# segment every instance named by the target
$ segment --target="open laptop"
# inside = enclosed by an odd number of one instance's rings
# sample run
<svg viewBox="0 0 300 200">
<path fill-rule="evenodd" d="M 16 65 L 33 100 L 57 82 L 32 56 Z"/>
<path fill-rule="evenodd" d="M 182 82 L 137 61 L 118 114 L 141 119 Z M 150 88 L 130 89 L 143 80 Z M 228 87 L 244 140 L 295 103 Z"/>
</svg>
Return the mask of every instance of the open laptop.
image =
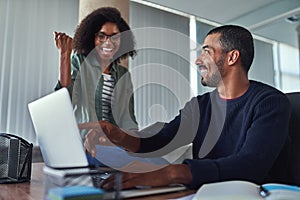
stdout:
<svg viewBox="0 0 300 200">
<path fill-rule="evenodd" d="M 53 168 L 60 169 L 83 167 L 88 167 L 88 162 L 82 142 L 76 120 L 74 114 L 68 91 L 65 88 L 60 90 L 28 104 L 30 114 L 41 151 L 44 161 L 46 166 Z"/>
<path fill-rule="evenodd" d="M 55 173 L 59 171 L 63 173 L 60 175 L 67 177 L 69 173 L 71 175 L 84 173 L 89 174 L 89 173 L 94 174 L 95 169 L 90 169 L 86 154 L 75 117 L 69 93 L 66 88 L 62 88 L 62 89 L 47 95 L 39 99 L 28 104 L 29 111 L 40 147 L 41 151 L 46 167 L 46 171 L 49 173 Z M 185 186 L 179 186 L 175 187 L 170 187 L 127 190 L 128 191 L 121 191 L 120 197 L 125 198 L 148 195 L 184 190 Z M 97 168 L 95 173 L 100 173 Z M 111 172 L 112 169 L 104 169 Z"/>
</svg>

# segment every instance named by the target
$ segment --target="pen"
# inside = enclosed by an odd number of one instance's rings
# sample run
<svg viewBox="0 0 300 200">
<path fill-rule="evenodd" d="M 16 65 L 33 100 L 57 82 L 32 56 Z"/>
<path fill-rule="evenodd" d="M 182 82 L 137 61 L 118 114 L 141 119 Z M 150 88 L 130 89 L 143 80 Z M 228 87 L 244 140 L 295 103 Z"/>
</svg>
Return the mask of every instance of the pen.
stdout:
<svg viewBox="0 0 300 200">
<path fill-rule="evenodd" d="M 270 194 L 268 190 L 262 186 L 259 186 L 259 193 L 262 197 L 266 197 Z"/>
</svg>

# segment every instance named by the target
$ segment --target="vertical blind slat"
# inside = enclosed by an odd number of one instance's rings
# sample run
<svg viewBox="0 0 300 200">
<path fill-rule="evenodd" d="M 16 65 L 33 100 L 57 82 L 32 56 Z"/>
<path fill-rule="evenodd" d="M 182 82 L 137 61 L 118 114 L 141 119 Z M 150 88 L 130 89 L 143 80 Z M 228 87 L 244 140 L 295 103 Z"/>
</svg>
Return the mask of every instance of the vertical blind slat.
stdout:
<svg viewBox="0 0 300 200">
<path fill-rule="evenodd" d="M 37 1 L 33 0 L 22 1 L 16 0 L 1 0 L 0 5 L 0 24 L 2 28 L 0 35 L 0 98 L 0 132 L 7 132 L 18 135 L 31 142 L 37 144 L 34 130 L 30 118 L 27 106 L 28 103 L 45 95 L 53 91 L 54 85 L 57 81 L 58 69 L 58 52 L 54 46 L 52 31 L 59 31 L 67 32 L 69 34 L 74 32 L 74 28 L 78 23 L 78 1 L 70 0 L 61 1 L 57 0 L 50 1 L 44 0 Z"/>
</svg>

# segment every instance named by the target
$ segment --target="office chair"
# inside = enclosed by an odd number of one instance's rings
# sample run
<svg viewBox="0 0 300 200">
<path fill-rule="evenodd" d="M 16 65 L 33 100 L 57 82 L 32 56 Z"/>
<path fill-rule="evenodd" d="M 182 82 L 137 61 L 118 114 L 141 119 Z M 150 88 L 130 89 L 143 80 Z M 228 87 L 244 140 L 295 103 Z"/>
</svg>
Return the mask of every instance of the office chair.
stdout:
<svg viewBox="0 0 300 200">
<path fill-rule="evenodd" d="M 300 92 L 294 92 L 292 93 L 288 93 L 286 94 L 291 104 L 292 110 L 291 116 L 289 124 L 289 134 L 291 141 L 290 151 L 291 150 L 288 163 L 287 170 L 287 177 L 286 181 L 290 184 L 295 184 L 300 186 Z"/>
<path fill-rule="evenodd" d="M 290 102 L 291 106 L 291 110 L 292 110 L 289 123 L 289 136 L 288 140 L 282 150 L 269 172 L 268 176 L 264 182 L 268 183 L 272 182 L 279 183 L 283 183 L 292 185 L 296 185 L 300 186 L 300 92 L 296 92 L 292 93 L 285 93 Z"/>
</svg>

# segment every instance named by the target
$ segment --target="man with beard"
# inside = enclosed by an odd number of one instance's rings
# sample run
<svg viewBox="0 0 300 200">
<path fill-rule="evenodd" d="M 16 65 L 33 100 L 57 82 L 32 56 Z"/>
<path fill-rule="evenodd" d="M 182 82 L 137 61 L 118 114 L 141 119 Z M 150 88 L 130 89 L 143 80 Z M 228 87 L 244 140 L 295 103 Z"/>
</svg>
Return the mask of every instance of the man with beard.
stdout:
<svg viewBox="0 0 300 200">
<path fill-rule="evenodd" d="M 192 98 L 174 119 L 164 125 L 162 129 L 152 134 L 153 136 L 145 138 L 136 136 L 151 131 L 151 127 L 133 134 L 130 134 L 107 122 L 102 121 L 83 125 L 82 129 L 99 129 L 87 135 L 85 142 L 86 149 L 95 157 L 95 147 L 99 142 L 99 137 L 104 133 L 115 145 L 123 147 L 128 151 L 141 155 L 157 156 L 170 151 L 184 144 L 193 143 L 193 158 L 184 160 L 182 164 L 170 164 L 154 170 L 149 169 L 142 173 L 134 173 L 134 171 L 128 171 L 122 175 L 122 188 L 129 188 L 142 185 L 149 186 L 158 186 L 174 184 L 183 184 L 191 188 L 197 189 L 205 183 L 230 180 L 243 180 L 261 183 L 266 180 L 274 163 L 288 140 L 288 124 L 291 111 L 289 101 L 283 93 L 274 88 L 263 83 L 248 79 L 248 73 L 254 57 L 253 37 L 249 31 L 243 27 L 232 25 L 225 25 L 211 30 L 205 38 L 201 53 L 196 61 L 201 73 L 203 85 L 217 88 L 211 92 Z M 105 181 L 103 188 L 108 189 L 114 186 L 114 178 L 110 177 Z"/>
</svg>

